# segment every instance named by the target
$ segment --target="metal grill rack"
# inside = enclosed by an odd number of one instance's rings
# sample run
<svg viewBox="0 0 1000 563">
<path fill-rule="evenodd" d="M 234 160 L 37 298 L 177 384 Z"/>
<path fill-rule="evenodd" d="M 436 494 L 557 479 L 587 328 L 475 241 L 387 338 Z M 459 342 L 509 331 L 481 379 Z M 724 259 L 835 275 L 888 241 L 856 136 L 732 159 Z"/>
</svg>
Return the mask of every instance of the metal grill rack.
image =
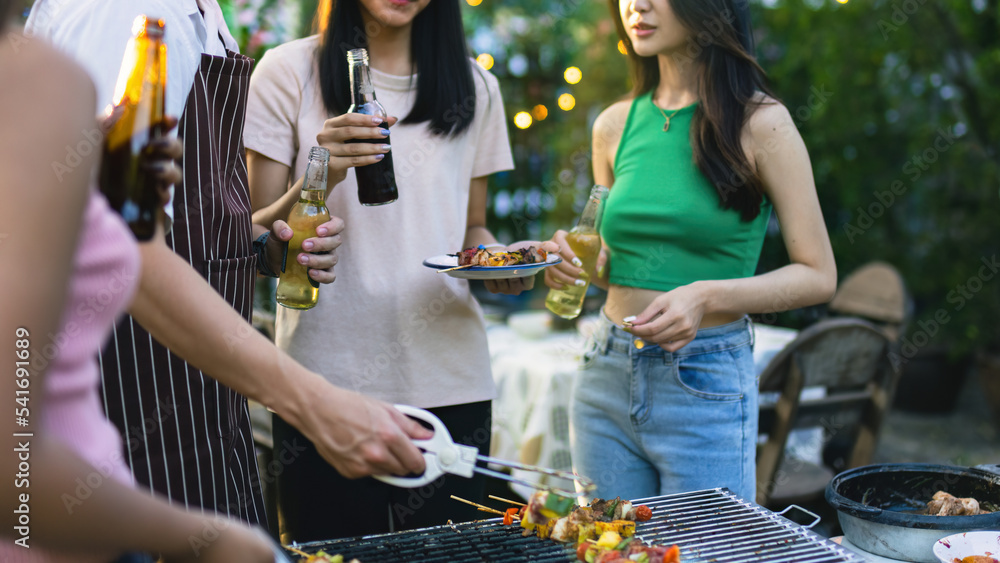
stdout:
<svg viewBox="0 0 1000 563">
<path fill-rule="evenodd" d="M 742 563 L 757 562 L 780 563 L 864 563 L 862 558 L 769 510 L 741 499 L 726 489 L 713 489 L 638 500 L 634 503 L 650 505 L 654 518 L 637 526 L 637 536 L 651 544 L 666 545 L 679 544 L 682 563 Z M 498 518 L 483 521 L 441 526 L 412 531 L 295 545 L 302 550 L 312 554 L 322 549 L 331 554 L 342 554 L 346 560 L 357 557 L 362 563 L 435 562 L 473 563 L 486 562 L 554 562 L 565 563 L 576 561 L 574 546 L 530 536 L 523 537 L 518 526 L 503 526 Z"/>
<path fill-rule="evenodd" d="M 637 526 L 637 535 L 649 543 L 664 545 L 677 544 L 681 549 L 681 562 L 744 563 L 755 562 L 792 563 L 863 562 L 861 557 L 758 505 L 747 502 L 726 489 L 713 489 L 632 501 L 636 504 L 648 504 L 653 510 L 654 518 Z"/>
</svg>

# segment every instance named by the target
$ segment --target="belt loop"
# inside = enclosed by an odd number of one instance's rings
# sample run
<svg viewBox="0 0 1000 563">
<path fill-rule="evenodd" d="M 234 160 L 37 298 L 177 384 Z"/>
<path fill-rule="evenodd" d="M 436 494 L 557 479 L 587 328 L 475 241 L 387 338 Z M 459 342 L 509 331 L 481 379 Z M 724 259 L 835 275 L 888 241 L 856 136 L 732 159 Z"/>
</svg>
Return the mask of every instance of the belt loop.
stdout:
<svg viewBox="0 0 1000 563">
<path fill-rule="evenodd" d="M 750 344 L 752 350 L 755 345 L 755 326 L 753 320 L 748 314 L 746 317 L 748 323 L 748 327 L 750 332 Z"/>
</svg>

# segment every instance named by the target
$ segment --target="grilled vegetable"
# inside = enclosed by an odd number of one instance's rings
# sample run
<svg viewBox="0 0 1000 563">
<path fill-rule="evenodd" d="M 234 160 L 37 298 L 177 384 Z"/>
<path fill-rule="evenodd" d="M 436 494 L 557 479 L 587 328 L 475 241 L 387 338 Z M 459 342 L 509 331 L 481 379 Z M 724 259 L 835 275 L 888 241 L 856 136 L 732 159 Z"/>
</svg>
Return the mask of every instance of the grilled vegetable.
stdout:
<svg viewBox="0 0 1000 563">
<path fill-rule="evenodd" d="M 635 522 L 626 520 L 617 520 L 610 522 L 596 522 L 595 524 L 597 533 L 602 534 L 607 531 L 613 531 L 623 537 L 631 537 L 635 535 Z"/>
</svg>

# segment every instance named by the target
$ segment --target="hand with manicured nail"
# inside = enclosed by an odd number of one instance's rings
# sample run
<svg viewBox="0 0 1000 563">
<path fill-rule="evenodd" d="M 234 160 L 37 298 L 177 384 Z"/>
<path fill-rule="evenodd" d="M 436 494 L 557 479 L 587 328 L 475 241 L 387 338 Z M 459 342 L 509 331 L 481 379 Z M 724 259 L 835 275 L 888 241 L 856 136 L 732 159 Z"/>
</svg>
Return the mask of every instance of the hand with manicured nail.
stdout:
<svg viewBox="0 0 1000 563">
<path fill-rule="evenodd" d="M 326 120 L 321 131 L 317 136 L 317 144 L 330 150 L 330 157 L 328 175 L 328 184 L 331 188 L 345 179 L 349 168 L 373 164 L 383 159 L 392 147 L 384 141 L 389 138 L 389 130 L 380 126 L 382 122 L 380 118 L 358 113 L 346 113 L 330 119 Z M 390 127 L 396 123 L 398 118 L 390 117 L 385 121 Z"/>
<path fill-rule="evenodd" d="M 301 253 L 296 256 L 287 256 L 288 261 L 294 260 L 309 267 L 308 271 L 310 278 L 320 283 L 333 283 L 336 278 L 334 271 L 334 267 L 338 261 L 338 257 L 335 251 L 342 243 L 341 234 L 345 226 L 344 221 L 337 217 L 333 217 L 328 221 L 318 226 L 316 230 L 316 236 L 303 241 L 303 249 L 310 251 Z M 267 254 L 273 272 L 280 272 L 285 245 L 293 236 L 293 231 L 285 221 L 278 220 L 273 223 L 270 236 L 268 240 Z"/>
<path fill-rule="evenodd" d="M 706 308 L 707 296 L 702 290 L 703 286 L 696 282 L 659 295 L 649 306 L 638 315 L 624 318 L 625 330 L 647 342 L 653 343 L 670 352 L 676 352 L 694 339 Z"/>
<path fill-rule="evenodd" d="M 545 282 L 548 287 L 555 289 L 562 289 L 570 285 L 585 286 L 586 282 L 580 275 L 583 271 L 581 261 L 573 252 L 566 240 L 567 232 L 559 229 L 553 236 L 551 241 L 558 245 L 563 260 L 560 264 L 545 269 Z M 595 271 L 588 272 L 592 282 L 602 288 L 606 288 L 605 270 L 608 259 L 606 248 L 602 247 L 595 264 Z"/>
</svg>

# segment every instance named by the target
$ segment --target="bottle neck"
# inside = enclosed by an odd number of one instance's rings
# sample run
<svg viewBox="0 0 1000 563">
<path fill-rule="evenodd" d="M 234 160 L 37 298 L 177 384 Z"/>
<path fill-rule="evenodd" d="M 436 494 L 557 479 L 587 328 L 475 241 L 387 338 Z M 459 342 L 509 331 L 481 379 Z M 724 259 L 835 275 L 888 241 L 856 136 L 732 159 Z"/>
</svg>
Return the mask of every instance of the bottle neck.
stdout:
<svg viewBox="0 0 1000 563">
<path fill-rule="evenodd" d="M 360 61 L 355 61 L 350 64 L 350 69 L 349 73 L 351 86 L 352 104 L 356 107 L 371 103 L 375 100 L 374 87 L 372 81 L 370 68 L 368 64 Z"/>
<path fill-rule="evenodd" d="M 596 230 L 597 214 L 597 205 L 592 205 L 597 200 L 591 200 L 583 212 L 576 226 L 576 230 L 582 230 L 591 231 Z"/>
<path fill-rule="evenodd" d="M 598 185 L 593 188 L 589 195 L 588 201 L 583 211 L 577 224 L 576 230 L 581 230 L 596 231 L 599 225 L 603 208 L 603 204 L 608 195 L 608 188 Z"/>
<path fill-rule="evenodd" d="M 322 204 L 325 200 L 327 185 L 328 162 L 321 159 L 310 159 L 303 182 L 300 194 L 300 199 L 314 203 L 318 203 Z"/>
</svg>

